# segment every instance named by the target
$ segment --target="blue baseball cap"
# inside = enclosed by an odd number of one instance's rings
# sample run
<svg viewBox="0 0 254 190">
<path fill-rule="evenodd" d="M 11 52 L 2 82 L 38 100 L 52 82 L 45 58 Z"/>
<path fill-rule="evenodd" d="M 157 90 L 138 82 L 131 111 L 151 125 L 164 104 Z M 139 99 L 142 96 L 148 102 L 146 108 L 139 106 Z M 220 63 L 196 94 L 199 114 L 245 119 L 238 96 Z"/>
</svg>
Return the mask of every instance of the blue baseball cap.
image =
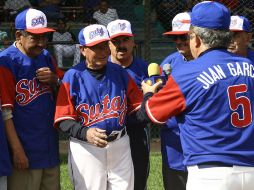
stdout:
<svg viewBox="0 0 254 190">
<path fill-rule="evenodd" d="M 15 21 L 15 28 L 20 30 L 24 30 L 28 32 L 36 34 L 40 34 L 49 32 L 53 32 L 56 30 L 47 27 L 47 19 L 44 13 L 41 11 L 34 9 L 31 8 L 27 9 L 17 15 Z"/>
<path fill-rule="evenodd" d="M 246 17 L 242 16 L 231 16 L 230 30 L 234 32 L 241 32 L 239 31 L 251 32 L 251 25 L 249 21 Z"/>
<path fill-rule="evenodd" d="M 220 3 L 212 1 L 206 1 L 199 3 L 194 6 L 191 13 L 191 25 L 204 28 L 213 29 L 227 30 L 229 29 L 230 21 L 230 13 L 229 9 Z"/>
<path fill-rule="evenodd" d="M 80 31 L 78 36 L 79 42 L 81 45 L 85 46 L 90 47 L 105 41 L 109 41 L 110 40 L 107 29 L 104 25 L 94 24 L 92 25 L 90 25 L 84 28 Z"/>
</svg>

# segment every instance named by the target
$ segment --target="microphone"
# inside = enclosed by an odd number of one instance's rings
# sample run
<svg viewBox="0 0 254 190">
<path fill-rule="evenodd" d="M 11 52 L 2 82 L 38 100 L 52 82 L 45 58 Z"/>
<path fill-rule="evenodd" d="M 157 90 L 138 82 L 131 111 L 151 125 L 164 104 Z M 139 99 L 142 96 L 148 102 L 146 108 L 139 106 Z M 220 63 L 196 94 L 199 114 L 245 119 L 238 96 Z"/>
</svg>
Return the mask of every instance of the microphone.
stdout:
<svg viewBox="0 0 254 190">
<path fill-rule="evenodd" d="M 160 74 L 161 74 L 160 66 L 156 63 L 150 63 L 148 66 L 148 72 L 149 78 L 145 79 L 145 81 L 148 85 L 152 86 L 154 84 L 160 81 L 161 81 L 164 86 L 166 82 L 166 80 L 165 76 L 161 76 Z"/>
<path fill-rule="evenodd" d="M 162 69 L 164 74 L 166 78 L 167 79 L 168 79 L 168 75 L 169 77 L 172 71 L 172 69 L 171 64 L 167 63 L 165 64 L 164 64 Z"/>
</svg>

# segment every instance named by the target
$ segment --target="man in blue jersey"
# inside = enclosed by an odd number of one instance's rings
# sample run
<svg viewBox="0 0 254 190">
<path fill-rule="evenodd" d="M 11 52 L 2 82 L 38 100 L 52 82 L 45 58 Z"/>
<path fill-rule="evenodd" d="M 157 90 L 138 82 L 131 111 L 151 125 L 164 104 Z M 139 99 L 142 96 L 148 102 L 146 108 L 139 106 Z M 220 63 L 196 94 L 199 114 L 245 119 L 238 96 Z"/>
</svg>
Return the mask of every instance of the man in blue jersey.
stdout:
<svg viewBox="0 0 254 190">
<path fill-rule="evenodd" d="M 164 124 L 170 117 L 175 116 L 180 129 L 181 140 L 184 156 L 184 163 L 187 167 L 188 173 L 187 190 L 194 190 L 200 189 L 213 190 L 225 189 L 236 190 L 242 189 L 247 190 L 253 189 L 254 183 L 254 143 L 253 139 L 254 131 L 253 113 L 254 105 L 254 77 L 253 72 L 254 68 L 250 60 L 231 53 L 226 51 L 231 39 L 231 35 L 229 30 L 230 20 L 230 11 L 223 5 L 217 2 L 211 1 L 204 1 L 194 6 L 191 15 L 191 25 L 189 34 L 190 40 L 190 48 L 194 59 L 180 67 L 176 67 L 172 72 L 165 86 L 157 93 L 153 95 L 160 83 L 150 86 L 143 82 L 142 87 L 144 94 L 144 100 L 142 104 L 141 109 L 137 114 L 140 120 L 147 121 L 151 120 L 155 123 Z"/>
<path fill-rule="evenodd" d="M 247 18 L 242 16 L 231 16 L 231 18 L 230 29 L 233 35 L 232 40 L 228 48 L 229 51 L 238 55 L 249 58 L 254 64 L 254 51 L 249 48 L 249 45 L 252 38 L 251 25 L 251 24 Z"/>
<path fill-rule="evenodd" d="M 16 33 L 16 41 L 9 47 L 0 53 L 0 87 L 5 127 L 12 157 L 13 165 L 13 174 L 9 176 L 7 181 L 9 190 L 42 190 L 56 190 L 60 189 L 59 155 L 57 130 L 53 128 L 53 121 L 55 106 L 54 94 L 59 78 L 64 74 L 56 68 L 56 64 L 49 52 L 44 49 L 46 46 L 46 33 L 55 31 L 47 27 L 47 20 L 44 13 L 35 9 L 27 9 L 17 15 L 15 22 Z"/>
<path fill-rule="evenodd" d="M 68 161 L 70 172 L 75 190 L 93 190 L 110 189 L 133 190 L 134 186 L 134 172 L 129 141 L 129 137 L 126 133 L 126 119 L 127 115 L 138 110 L 142 101 L 142 92 L 138 88 L 134 81 L 122 67 L 107 60 L 110 54 L 108 30 L 105 26 L 97 24 L 93 24 L 82 29 L 79 33 L 79 38 L 81 54 L 85 56 L 85 60 L 81 62 L 66 72 L 59 90 L 55 116 L 55 126 L 70 135 L 70 147 Z"/>
<path fill-rule="evenodd" d="M 180 130 L 175 118 L 175 116 L 167 121 L 165 125 L 161 130 L 161 141 L 162 165 L 162 170 L 164 186 L 165 190 L 186 190 L 187 174 L 188 176 L 187 169 L 183 164 L 183 153 L 180 138 Z M 172 21 L 172 31 L 166 32 L 163 34 L 172 38 L 176 46 L 177 51 L 171 54 L 165 58 L 161 64 L 162 71 L 168 63 L 174 71 L 175 66 L 181 66 L 181 64 L 193 59 L 190 49 L 189 44 L 188 34 L 190 26 L 190 14 L 186 12 L 177 14 Z"/>
<path fill-rule="evenodd" d="M 144 61 L 138 58 L 133 56 L 133 49 L 135 44 L 130 22 L 126 20 L 116 20 L 109 23 L 107 27 L 109 33 L 110 39 L 109 45 L 111 52 L 111 62 L 121 65 L 125 69 L 135 82 L 141 89 L 141 82 L 146 78 L 148 78 L 148 64 Z M 130 142 L 132 158 L 134 167 L 134 190 L 142 190 L 146 189 L 146 184 L 149 173 L 149 149 L 148 130 L 145 124 L 143 129 L 132 117 L 128 117 L 127 122 L 127 132 L 130 138 Z"/>
</svg>

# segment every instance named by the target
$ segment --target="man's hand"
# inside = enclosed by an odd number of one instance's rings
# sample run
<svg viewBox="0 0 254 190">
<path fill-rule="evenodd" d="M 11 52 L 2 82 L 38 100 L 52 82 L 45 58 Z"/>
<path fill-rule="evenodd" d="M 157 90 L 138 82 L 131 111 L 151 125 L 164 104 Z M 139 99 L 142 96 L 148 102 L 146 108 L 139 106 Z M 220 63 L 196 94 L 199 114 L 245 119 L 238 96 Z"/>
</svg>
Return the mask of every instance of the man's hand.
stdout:
<svg viewBox="0 0 254 190">
<path fill-rule="evenodd" d="M 94 145 L 102 148 L 106 146 L 107 146 L 108 142 L 105 140 L 107 137 L 106 133 L 104 132 L 106 131 L 98 128 L 89 128 L 87 132 L 87 137 L 86 137 L 88 142 Z"/>
<path fill-rule="evenodd" d="M 151 86 L 147 84 L 143 81 L 142 80 L 141 86 L 142 84 L 142 88 L 143 94 L 145 94 L 149 92 L 156 93 L 161 86 L 162 86 L 162 82 L 160 81 Z"/>
<path fill-rule="evenodd" d="M 56 84 L 57 84 L 57 80 L 58 80 L 57 76 L 55 75 L 56 74 L 52 72 L 49 67 L 43 67 L 41 68 L 36 70 L 36 76 L 38 80 L 42 83 L 51 85 Z"/>
<path fill-rule="evenodd" d="M 20 170 L 27 169 L 29 166 L 29 162 L 27 157 L 24 151 L 23 147 L 21 147 L 17 148 L 17 149 L 13 151 L 13 164 L 16 169 Z"/>
</svg>

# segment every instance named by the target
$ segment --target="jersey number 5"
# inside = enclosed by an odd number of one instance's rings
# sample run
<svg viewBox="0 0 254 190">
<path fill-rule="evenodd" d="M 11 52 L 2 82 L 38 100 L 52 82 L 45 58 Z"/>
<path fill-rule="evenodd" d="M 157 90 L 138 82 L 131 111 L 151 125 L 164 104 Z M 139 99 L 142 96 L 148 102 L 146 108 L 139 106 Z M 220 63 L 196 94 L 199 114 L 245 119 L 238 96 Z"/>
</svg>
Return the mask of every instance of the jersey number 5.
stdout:
<svg viewBox="0 0 254 190">
<path fill-rule="evenodd" d="M 228 89 L 229 105 L 231 110 L 233 111 L 231 115 L 231 122 L 234 127 L 241 128 L 247 127 L 252 121 L 252 115 L 251 106 L 249 98 L 243 95 L 241 96 L 237 96 L 237 94 L 246 92 L 247 91 L 247 87 L 246 84 L 239 84 L 241 85 L 230 86 Z M 240 118 L 238 113 L 236 111 L 241 104 L 243 112 L 242 114 L 242 118 Z"/>
</svg>

